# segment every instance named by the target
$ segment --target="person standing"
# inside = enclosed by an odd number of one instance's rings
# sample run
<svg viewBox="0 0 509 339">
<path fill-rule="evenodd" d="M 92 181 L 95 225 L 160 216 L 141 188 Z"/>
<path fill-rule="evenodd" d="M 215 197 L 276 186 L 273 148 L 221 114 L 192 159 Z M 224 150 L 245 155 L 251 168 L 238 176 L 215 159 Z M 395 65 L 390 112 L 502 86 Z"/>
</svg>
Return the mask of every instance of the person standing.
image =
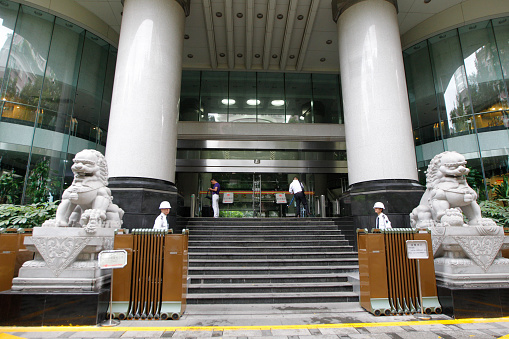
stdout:
<svg viewBox="0 0 509 339">
<path fill-rule="evenodd" d="M 381 202 L 376 202 L 373 207 L 375 212 L 376 214 L 377 212 L 376 224 L 375 228 L 378 229 L 388 229 L 392 228 L 391 223 L 388 218 L 383 212 L 385 208 L 384 204 Z"/>
<path fill-rule="evenodd" d="M 211 184 L 214 186 L 208 190 L 212 192 L 212 206 L 214 214 L 214 218 L 218 218 L 219 216 L 219 201 L 220 185 L 213 177 L 211 180 Z"/>
<path fill-rule="evenodd" d="M 308 206 L 306 197 L 304 193 L 304 188 L 302 184 L 298 179 L 299 178 L 295 176 L 289 188 L 289 193 L 294 194 L 295 202 L 296 200 L 297 213 L 297 217 L 300 217 L 300 205 L 302 201 L 302 203 L 305 209 L 305 216 L 309 216 L 310 215 L 309 208 Z"/>
<path fill-rule="evenodd" d="M 165 230 L 167 231 L 169 227 L 168 228 L 167 215 L 169 214 L 171 207 L 170 203 L 167 201 L 162 201 L 160 204 L 159 208 L 161 212 L 161 213 L 155 220 L 154 224 L 153 229 L 160 230 Z"/>
</svg>

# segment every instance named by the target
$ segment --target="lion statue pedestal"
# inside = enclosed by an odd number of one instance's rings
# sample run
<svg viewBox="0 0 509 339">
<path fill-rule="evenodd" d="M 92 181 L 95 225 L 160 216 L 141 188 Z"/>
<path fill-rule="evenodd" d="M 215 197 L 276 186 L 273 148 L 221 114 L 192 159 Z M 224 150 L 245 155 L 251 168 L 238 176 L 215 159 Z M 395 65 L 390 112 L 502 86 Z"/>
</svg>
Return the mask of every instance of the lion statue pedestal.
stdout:
<svg viewBox="0 0 509 339">
<path fill-rule="evenodd" d="M 13 279 L 12 291 L 42 291 L 61 292 L 80 291 L 84 292 L 100 290 L 103 285 L 110 282 L 111 270 L 101 270 L 98 266 L 98 252 L 113 249 L 114 234 L 116 229 L 121 228 L 123 212 L 117 205 L 113 204 L 111 193 L 107 185 L 108 171 L 105 158 L 100 152 L 93 150 L 84 150 L 76 154 L 71 168 L 74 174 L 74 180 L 70 187 L 65 190 L 62 196 L 62 201 L 58 207 L 55 219 L 47 220 L 42 226 L 34 229 L 32 237 L 25 238 L 25 246 L 36 253 L 34 260 L 25 262 L 19 272 L 18 277 Z"/>
<path fill-rule="evenodd" d="M 480 208 L 476 201 L 478 194 L 467 184 L 466 177 L 469 173 L 464 156 L 456 152 L 447 151 L 435 156 L 429 164 L 426 176 L 427 181 L 426 190 L 419 204 L 410 215 L 412 228 L 431 229 L 435 271 L 440 302 L 446 311 L 448 307 L 454 309 L 454 317 L 487 316 L 508 316 L 501 313 L 502 308 L 501 301 L 507 294 L 509 298 L 509 259 L 502 257 L 501 250 L 509 247 L 509 237 L 504 236 L 504 230 L 491 219 L 482 217 Z"/>
</svg>

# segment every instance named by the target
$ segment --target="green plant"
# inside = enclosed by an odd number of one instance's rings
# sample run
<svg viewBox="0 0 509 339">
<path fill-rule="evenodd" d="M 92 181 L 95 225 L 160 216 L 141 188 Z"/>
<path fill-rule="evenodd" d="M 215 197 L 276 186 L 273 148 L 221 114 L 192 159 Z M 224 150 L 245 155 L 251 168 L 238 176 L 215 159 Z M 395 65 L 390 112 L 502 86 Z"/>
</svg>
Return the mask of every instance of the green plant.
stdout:
<svg viewBox="0 0 509 339">
<path fill-rule="evenodd" d="M 58 202 L 45 202 L 43 203 L 39 203 L 28 205 L 22 205 L 4 204 L 0 205 L 0 228 L 31 228 L 41 226 L 44 221 L 55 217 L 58 204 Z"/>
<path fill-rule="evenodd" d="M 11 204 L 19 203 L 21 195 L 21 191 L 23 184 L 23 178 L 15 175 L 14 170 L 9 171 L 5 171 L 1 174 L 0 179 L 0 203 L 4 203 Z"/>
<path fill-rule="evenodd" d="M 509 199 L 509 180 L 508 176 L 504 175 L 502 183 L 496 185 L 492 187 L 493 197 L 498 200 Z"/>
<path fill-rule="evenodd" d="M 37 163 L 31 170 L 28 179 L 25 196 L 26 196 L 26 201 L 33 203 L 47 202 L 50 195 L 57 196 L 60 184 L 60 180 L 56 178 L 57 173 L 50 168 L 49 160 L 45 159 Z"/>
<path fill-rule="evenodd" d="M 468 185 L 474 190 L 475 190 L 478 196 L 478 201 L 482 201 L 487 200 L 486 191 L 484 184 L 484 179 L 481 172 L 478 170 L 474 168 L 469 167 L 470 171 L 467 177 L 466 178 Z"/>
<path fill-rule="evenodd" d="M 495 201 L 483 201 L 479 203 L 483 217 L 490 218 L 494 220 L 500 226 L 509 227 L 509 208 L 505 206 L 502 206 L 499 202 Z"/>
</svg>

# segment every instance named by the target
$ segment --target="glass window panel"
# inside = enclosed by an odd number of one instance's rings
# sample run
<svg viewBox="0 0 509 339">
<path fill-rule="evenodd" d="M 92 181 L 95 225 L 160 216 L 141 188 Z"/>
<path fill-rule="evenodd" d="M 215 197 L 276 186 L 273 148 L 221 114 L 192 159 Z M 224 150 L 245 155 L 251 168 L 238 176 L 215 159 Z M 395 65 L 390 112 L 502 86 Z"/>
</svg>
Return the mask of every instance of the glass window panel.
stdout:
<svg viewBox="0 0 509 339">
<path fill-rule="evenodd" d="M 69 118 L 71 115 L 75 97 L 79 66 L 82 52 L 83 41 L 85 33 L 84 29 L 78 27 L 64 20 L 57 18 L 53 32 L 46 71 L 41 100 L 41 114 L 44 120 L 42 127 L 61 132 L 68 132 L 69 128 Z M 63 147 L 66 149 L 67 145 Z"/>
<path fill-rule="evenodd" d="M 102 101 L 101 114 L 99 123 L 99 127 L 105 132 L 107 131 L 108 127 L 112 96 L 115 71 L 117 54 L 117 49 L 112 46 L 110 46 L 108 54 L 108 59 L 107 63 L 105 80 Z M 101 140 L 101 144 L 105 145 L 105 140 L 106 139 Z M 106 133 L 102 133 L 105 138 Z"/>
<path fill-rule="evenodd" d="M 437 104 L 434 84 L 428 47 L 426 40 L 404 51 L 404 59 L 405 69 L 412 123 L 414 131 L 414 141 L 416 145 L 420 145 L 424 143 L 440 140 L 441 136 L 439 126 L 439 117 L 437 111 Z"/>
<path fill-rule="evenodd" d="M 11 51 L 9 58 L 6 77 L 4 81 L 3 96 L 6 100 L 31 105 L 36 107 L 38 104 L 48 55 L 48 51 L 53 27 L 54 16 L 26 6 L 21 6 L 13 39 Z"/>
<path fill-rule="evenodd" d="M 311 101 L 311 95 L 312 91 L 311 84 L 311 74 L 293 73 L 285 74 L 285 91 L 287 103 L 286 118 L 286 123 L 313 123 Z"/>
<path fill-rule="evenodd" d="M 77 120 L 78 129 L 82 135 L 88 135 L 87 139 L 99 142 L 103 137 L 104 132 L 99 126 L 100 116 L 104 86 L 105 82 L 109 45 L 103 40 L 88 32 L 87 31 L 84 43 L 83 54 L 78 79 L 76 101 L 74 107 L 74 113 L 73 117 Z"/>
<path fill-rule="evenodd" d="M 473 128 L 472 114 L 472 110 L 463 60 L 460 45 L 456 29 L 442 34 L 429 40 L 438 102 L 438 108 L 440 116 L 440 122 L 434 128 L 441 130 L 442 136 L 447 137 L 471 133 Z"/>
<path fill-rule="evenodd" d="M 340 90 L 339 85 L 339 76 L 335 74 L 312 74 L 313 96 L 313 111 L 314 123 L 339 123 L 340 119 L 340 98 L 339 94 Z"/>
<path fill-rule="evenodd" d="M 183 71 L 182 73 L 180 105 L 179 110 L 179 121 L 201 121 L 200 117 L 202 113 L 202 110 L 200 106 L 200 89 L 201 71 Z"/>
<path fill-rule="evenodd" d="M 1 45 L 0 54 L 0 79 L 4 78 L 6 68 L 12 40 L 14 29 L 16 22 L 19 6 L 19 4 L 14 3 L 7 1 L 2 1 L 0 4 L 0 47 Z"/>
<path fill-rule="evenodd" d="M 495 38 L 498 49 L 498 54 L 500 58 L 502 70 L 503 70 L 503 76 L 505 80 L 506 84 L 506 88 L 509 88 L 509 17 L 503 17 L 505 18 L 493 19 L 492 21 Z"/>
<path fill-rule="evenodd" d="M 285 118 L 286 102 L 284 96 L 284 73 L 257 73 L 257 99 L 261 101 L 258 107 L 258 122 L 281 123 L 285 123 Z"/>
<path fill-rule="evenodd" d="M 500 111 L 507 108 L 507 92 L 502 77 L 501 67 L 490 21 L 486 21 L 470 25 L 459 29 L 461 44 L 469 87 L 474 113 Z M 482 124 L 476 128 L 488 128 L 487 124 Z"/>
<path fill-rule="evenodd" d="M 20 204 L 22 195 L 23 184 L 25 176 L 28 159 L 28 154 L 29 148 L 22 147 L 13 144 L 5 143 L 3 149 L 0 149 L 0 176 L 4 175 L 4 192 L 0 197 L 0 203 L 5 203 Z"/>
<path fill-rule="evenodd" d="M 200 97 L 201 107 L 203 109 L 203 113 L 200 117 L 200 121 L 217 122 L 224 122 L 228 121 L 228 72 L 203 71 L 202 73 Z"/>
<path fill-rule="evenodd" d="M 229 83 L 229 98 L 230 102 L 228 106 L 228 121 L 233 122 L 257 122 L 256 118 L 257 108 L 262 104 L 261 100 L 257 99 L 256 90 L 256 73 L 252 72 L 230 72 Z"/>
</svg>

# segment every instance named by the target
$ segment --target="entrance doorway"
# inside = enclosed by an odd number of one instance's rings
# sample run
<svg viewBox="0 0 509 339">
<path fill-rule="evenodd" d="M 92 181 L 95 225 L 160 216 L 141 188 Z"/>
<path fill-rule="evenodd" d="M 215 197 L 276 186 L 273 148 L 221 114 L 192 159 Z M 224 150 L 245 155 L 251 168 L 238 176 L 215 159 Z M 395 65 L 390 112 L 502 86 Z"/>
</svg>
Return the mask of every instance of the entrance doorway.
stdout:
<svg viewBox="0 0 509 339">
<path fill-rule="evenodd" d="M 210 200 L 206 198 L 211 178 L 215 179 L 221 184 L 220 205 L 220 217 L 242 218 L 245 217 L 262 218 L 281 217 L 291 217 L 296 216 L 295 200 L 290 205 L 293 195 L 288 192 L 289 186 L 294 176 L 298 176 L 304 185 L 311 213 L 314 214 L 314 177 L 312 174 L 264 173 L 199 173 L 199 180 L 198 208 L 201 216 L 210 216 L 211 206 Z M 286 203 L 278 203 L 276 199 L 276 194 L 283 194 L 286 199 Z M 225 198 L 225 194 L 233 197 L 233 201 L 229 204 Z"/>
</svg>

